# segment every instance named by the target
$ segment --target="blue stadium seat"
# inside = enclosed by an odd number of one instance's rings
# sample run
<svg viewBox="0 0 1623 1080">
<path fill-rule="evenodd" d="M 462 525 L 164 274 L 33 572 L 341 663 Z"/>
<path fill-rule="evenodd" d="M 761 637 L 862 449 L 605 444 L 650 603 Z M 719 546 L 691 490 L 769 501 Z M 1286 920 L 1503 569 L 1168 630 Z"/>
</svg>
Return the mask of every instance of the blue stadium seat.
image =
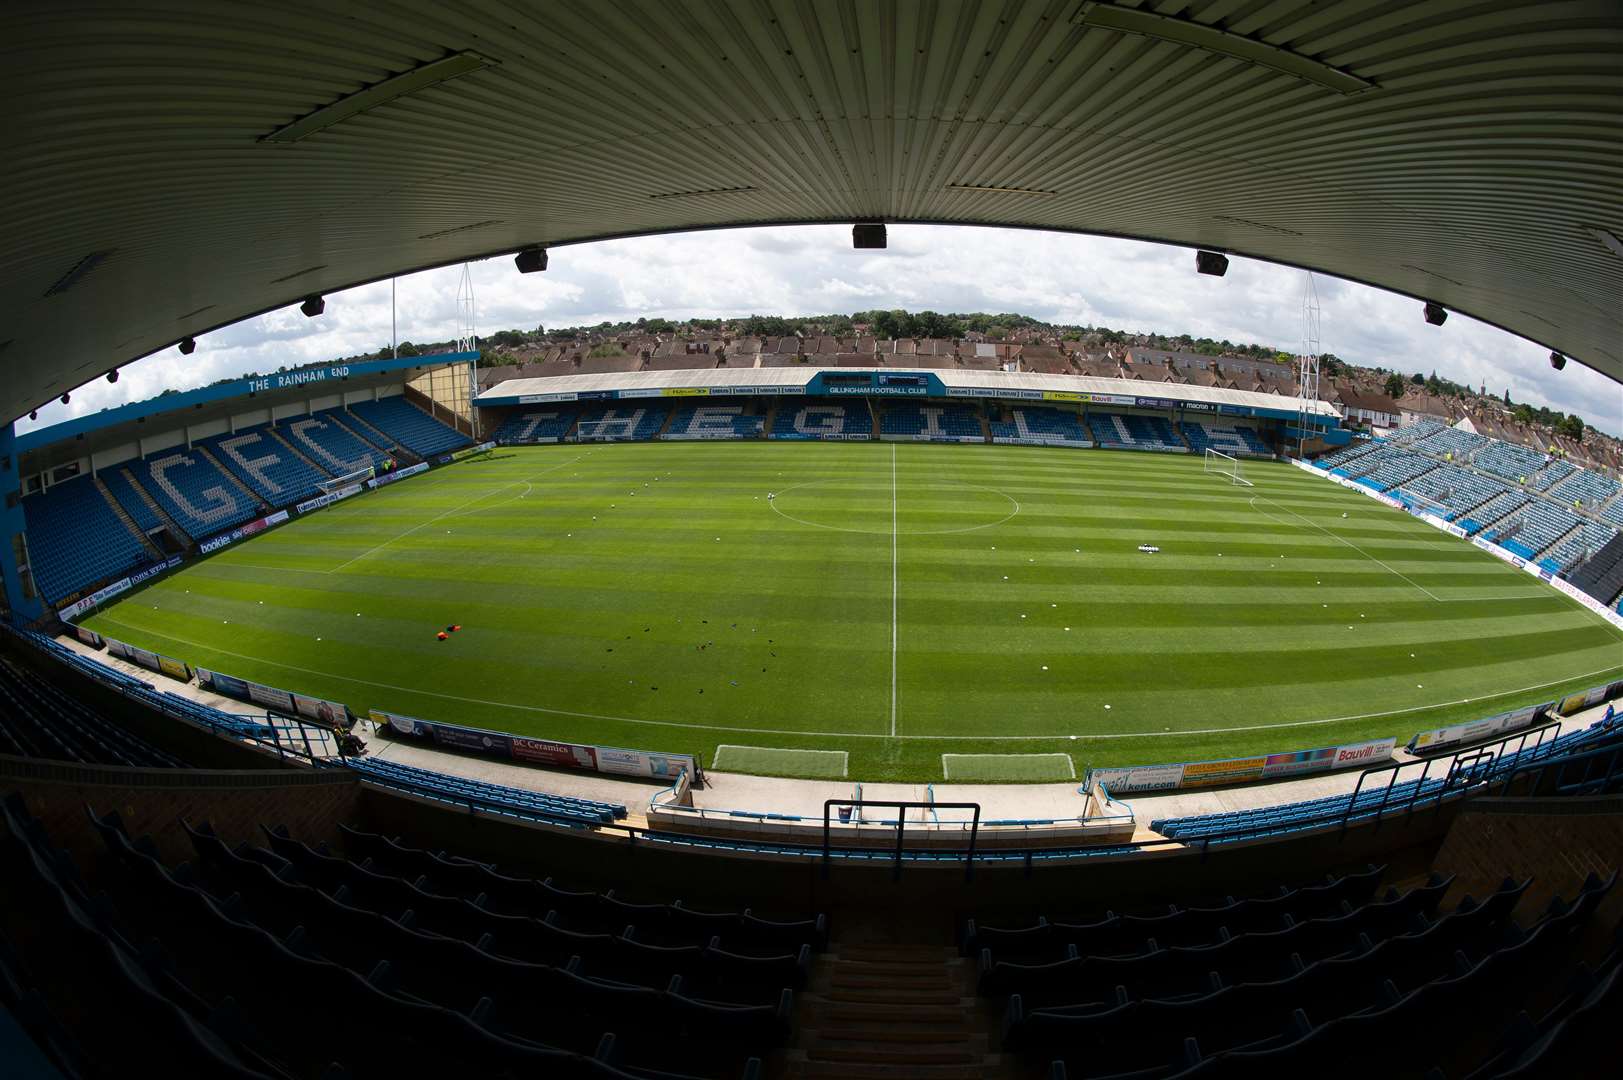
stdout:
<svg viewBox="0 0 1623 1080">
<path fill-rule="evenodd" d="M 993 419 L 988 422 L 994 441 L 1031 442 L 1046 444 L 1090 447 L 1094 445 L 1092 435 L 1083 424 L 1079 414 L 1045 406 L 1030 406 L 1023 405 L 1008 408 L 1007 419 Z"/>
<path fill-rule="evenodd" d="M 1207 448 L 1233 456 L 1250 456 L 1273 457 L 1272 452 L 1253 428 L 1242 425 L 1222 426 L 1202 421 L 1181 421 L 1177 426 L 1194 453 L 1203 453 Z"/>
<path fill-rule="evenodd" d="M 313 468 L 274 437 L 268 424 L 214 437 L 200 444 L 208 449 L 215 459 L 272 507 L 288 506 L 319 493 L 320 487 L 331 475 Z"/>
<path fill-rule="evenodd" d="M 201 539 L 253 519 L 262 513 L 261 505 L 249 497 L 201 453 L 177 447 L 150 455 L 129 466 L 139 483 L 177 524 L 194 539 Z"/>
<path fill-rule="evenodd" d="M 277 424 L 276 429 L 288 442 L 334 476 L 346 475 L 369 467 L 379 468 L 387 454 L 361 439 L 341 423 L 341 410 L 327 410 L 307 417 L 287 418 Z"/>
<path fill-rule="evenodd" d="M 928 441 L 984 441 L 985 436 L 977 408 L 968 405 L 936 403 L 917 405 L 910 403 L 887 405 L 880 414 L 880 436 L 893 436 Z"/>
<path fill-rule="evenodd" d="M 163 521 L 142 496 L 139 487 L 130 476 L 129 467 L 138 465 L 138 462 L 128 462 L 103 469 L 97 474 L 119 504 L 148 536 L 165 526 Z"/>
<path fill-rule="evenodd" d="M 470 444 L 471 440 L 412 405 L 401 394 L 372 401 L 362 401 L 349 404 L 348 410 L 416 455 L 425 458 L 459 449 Z"/>
<path fill-rule="evenodd" d="M 1109 448 L 1171 452 L 1189 452 L 1187 448 L 1166 417 L 1090 411 L 1086 418 L 1087 425 L 1092 431 L 1100 446 Z"/>
<path fill-rule="evenodd" d="M 685 403 L 674 412 L 661 438 L 668 440 L 723 440 L 760 438 L 765 420 L 764 416 L 749 414 L 743 404 L 718 404 L 708 401 Z"/>
<path fill-rule="evenodd" d="M 769 438 L 776 440 L 845 440 L 870 438 L 873 433 L 872 417 L 865 402 L 854 402 L 825 398 L 785 398 L 777 401 Z"/>
<path fill-rule="evenodd" d="M 32 571 L 41 593 L 52 603 L 149 562 L 152 556 L 114 511 L 90 476 L 80 476 L 52 486 L 43 493 L 22 500 Z"/>
<path fill-rule="evenodd" d="M 560 405 L 539 406 L 518 410 L 511 414 L 491 436 L 492 440 L 500 444 L 555 443 L 563 440 L 574 427 L 578 411 L 573 405 Z"/>
<path fill-rule="evenodd" d="M 583 408 L 576 423 L 577 438 L 581 441 L 643 441 L 653 439 L 664 425 L 669 409 L 668 404 L 651 401 L 647 402 L 627 401 Z"/>
</svg>

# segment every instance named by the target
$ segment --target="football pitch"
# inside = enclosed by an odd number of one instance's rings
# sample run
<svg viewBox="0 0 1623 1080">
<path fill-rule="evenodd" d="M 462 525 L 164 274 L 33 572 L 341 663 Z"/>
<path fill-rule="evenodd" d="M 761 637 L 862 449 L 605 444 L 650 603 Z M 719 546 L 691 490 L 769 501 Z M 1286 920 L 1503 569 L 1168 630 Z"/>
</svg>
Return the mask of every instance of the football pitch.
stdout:
<svg viewBox="0 0 1623 1080">
<path fill-rule="evenodd" d="M 1200 457 L 968 444 L 658 443 L 507 448 L 348 500 L 193 563 L 84 621 L 98 632 L 215 670 L 351 705 L 547 738 L 693 754 L 719 769 L 854 780 L 1066 780 L 1092 766 L 1168 762 L 1321 746 L 1412 732 L 1555 697 L 1623 674 L 1623 635 L 1553 589 L 1420 521 L 1282 463 L 1245 462 L 1249 488 L 1205 472 Z"/>
</svg>

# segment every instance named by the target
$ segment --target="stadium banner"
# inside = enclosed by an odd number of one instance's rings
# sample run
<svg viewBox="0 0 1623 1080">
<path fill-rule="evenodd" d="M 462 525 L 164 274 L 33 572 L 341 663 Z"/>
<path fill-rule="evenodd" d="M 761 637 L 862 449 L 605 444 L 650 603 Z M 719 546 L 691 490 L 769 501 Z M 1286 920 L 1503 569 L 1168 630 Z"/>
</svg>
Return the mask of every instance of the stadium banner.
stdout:
<svg viewBox="0 0 1623 1080">
<path fill-rule="evenodd" d="M 352 496 L 363 490 L 362 483 L 356 483 L 326 494 L 298 503 L 295 508 L 299 514 L 304 514 L 322 508 Z"/>
<path fill-rule="evenodd" d="M 981 436 L 966 436 L 934 435 L 926 433 L 915 433 L 913 434 L 883 434 L 879 436 L 880 441 L 889 442 L 948 443 L 957 444 L 984 443 L 985 439 Z"/>
<path fill-rule="evenodd" d="M 264 706 L 269 709 L 277 709 L 284 712 L 293 712 L 292 695 L 288 692 L 256 683 L 247 682 L 248 700 Z"/>
<path fill-rule="evenodd" d="M 368 715 L 375 724 L 389 726 L 396 734 L 430 740 L 443 745 L 527 763 L 587 770 L 608 774 L 671 780 L 685 769 L 690 777 L 698 775 L 695 761 L 690 755 L 656 753 L 523 737 L 479 729 L 428 721 L 372 708 Z"/>
<path fill-rule="evenodd" d="M 682 432 L 662 433 L 656 437 L 662 441 L 717 441 L 740 440 L 748 437 L 743 434 L 733 431 L 704 431 L 696 432 L 688 431 Z"/>
<path fill-rule="evenodd" d="M 1060 446 L 1080 448 L 1091 448 L 1095 445 L 1090 441 L 1068 439 L 1062 436 L 1045 437 L 1039 436 L 1022 437 L 1018 436 L 993 436 L 992 443 L 997 444 L 1039 446 Z"/>
<path fill-rule="evenodd" d="M 872 434 L 863 433 L 831 432 L 814 433 L 794 432 L 773 432 L 768 437 L 773 440 L 788 441 L 872 441 Z"/>
<path fill-rule="evenodd" d="M 1390 737 L 1371 741 L 1252 757 L 1186 763 L 1112 768 L 1089 769 L 1087 783 L 1099 782 L 1114 795 L 1214 786 L 1321 773 L 1382 763 L 1390 759 L 1397 739 Z"/>
<path fill-rule="evenodd" d="M 1572 585 L 1567 581 L 1558 577 L 1549 579 L 1549 583 L 1558 590 L 1619 629 L 1623 629 L 1623 614 L 1612 608 Z"/>
<path fill-rule="evenodd" d="M 427 471 L 429 467 L 428 462 L 420 462 L 414 465 L 365 481 L 369 489 L 375 489 L 405 478 Z"/>
<path fill-rule="evenodd" d="M 659 391 L 659 396 L 675 397 L 709 396 L 711 392 L 710 388 L 696 387 L 684 387 L 682 388 L 664 388 Z M 627 396 L 623 391 L 621 397 Z"/>
<path fill-rule="evenodd" d="M 74 631 L 80 641 L 97 649 L 103 648 L 105 640 L 95 632 L 83 627 L 74 626 Z"/>
<path fill-rule="evenodd" d="M 158 671 L 170 677 L 185 682 L 189 682 L 192 676 L 192 671 L 189 665 L 184 662 L 159 654 L 158 658 Z"/>
<path fill-rule="evenodd" d="M 179 565 L 182 560 L 181 556 L 176 555 L 151 565 L 133 574 L 129 578 L 132 587 L 142 583 L 162 573 Z"/>
<path fill-rule="evenodd" d="M 215 536 L 201 543 L 199 547 L 200 554 L 209 554 L 234 542 L 251 536 L 288 520 L 291 516 L 289 510 L 282 510 Z"/>
<path fill-rule="evenodd" d="M 478 454 L 485 453 L 495 448 L 496 444 L 491 440 L 453 452 L 449 457 L 454 461 L 461 461 Z"/>
<path fill-rule="evenodd" d="M 115 639 L 106 639 L 109 654 L 128 660 L 145 668 L 184 682 L 190 681 L 193 671 L 185 662 L 146 650 Z"/>
<path fill-rule="evenodd" d="M 58 614 L 62 620 L 69 621 L 106 600 L 131 588 L 133 584 L 131 578 L 125 578 L 108 585 L 88 596 L 66 607 L 59 609 Z"/>
<path fill-rule="evenodd" d="M 1545 717 L 1554 706 L 1553 701 L 1526 707 L 1465 723 L 1417 733 L 1410 739 L 1406 747 L 1413 754 L 1428 754 L 1530 727 Z"/>
<path fill-rule="evenodd" d="M 577 393 L 554 393 L 534 395 L 520 395 L 517 400 L 517 404 L 532 404 L 575 401 L 579 399 Z"/>
<path fill-rule="evenodd" d="M 331 725 L 339 725 L 348 726 L 349 716 L 347 705 L 294 693 L 291 696 L 294 709 L 299 715 Z"/>
<path fill-rule="evenodd" d="M 238 678 L 199 668 L 196 670 L 200 687 L 211 689 L 220 694 L 240 700 L 247 700 L 249 696 L 248 683 Z"/>
</svg>

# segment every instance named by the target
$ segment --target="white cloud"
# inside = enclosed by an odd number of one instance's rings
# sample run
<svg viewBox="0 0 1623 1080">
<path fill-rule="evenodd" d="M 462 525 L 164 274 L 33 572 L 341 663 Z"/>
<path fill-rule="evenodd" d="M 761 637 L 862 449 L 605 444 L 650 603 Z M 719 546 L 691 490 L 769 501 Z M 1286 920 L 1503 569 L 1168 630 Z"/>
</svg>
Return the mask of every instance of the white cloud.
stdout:
<svg viewBox="0 0 1623 1080">
<path fill-rule="evenodd" d="M 473 265 L 480 330 L 589 324 L 648 316 L 797 315 L 875 308 L 1019 312 L 1043 319 L 1270 344 L 1294 351 L 1301 343 L 1302 272 L 1237 258 L 1224 279 L 1196 275 L 1188 249 L 1123 240 L 1022 230 L 892 225 L 887 252 L 853 251 L 848 226 L 805 226 L 711 231 L 554 248 L 546 273 L 519 276 L 505 257 Z M 1623 432 L 1623 387 L 1576 363 L 1553 373 L 1541 347 L 1455 313 L 1442 329 L 1426 325 L 1415 301 L 1321 275 L 1322 348 L 1356 363 L 1441 375 L 1571 413 L 1611 433 Z M 251 371 L 263 372 L 380 348 L 390 341 L 390 287 L 380 283 L 329 296 L 325 315 L 310 321 L 292 306 L 208 335 L 191 358 L 171 352 L 130 365 L 116 386 L 99 380 L 74 392 L 71 404 L 42 409 L 40 423 L 54 422 L 116 404 Z M 458 266 L 401 278 L 398 283 L 399 340 L 432 341 L 455 337 Z"/>
</svg>

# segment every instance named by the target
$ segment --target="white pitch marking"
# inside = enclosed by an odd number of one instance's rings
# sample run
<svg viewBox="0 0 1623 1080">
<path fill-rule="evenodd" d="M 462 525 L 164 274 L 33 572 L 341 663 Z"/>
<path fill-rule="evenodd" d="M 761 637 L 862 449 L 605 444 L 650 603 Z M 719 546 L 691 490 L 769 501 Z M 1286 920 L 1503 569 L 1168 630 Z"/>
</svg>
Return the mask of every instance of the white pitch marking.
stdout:
<svg viewBox="0 0 1623 1080">
<path fill-rule="evenodd" d="M 895 737 L 897 733 L 897 702 L 898 580 L 897 483 L 897 456 L 896 445 L 892 443 L 892 578 L 891 645 L 890 714 L 890 736 Z"/>
</svg>

